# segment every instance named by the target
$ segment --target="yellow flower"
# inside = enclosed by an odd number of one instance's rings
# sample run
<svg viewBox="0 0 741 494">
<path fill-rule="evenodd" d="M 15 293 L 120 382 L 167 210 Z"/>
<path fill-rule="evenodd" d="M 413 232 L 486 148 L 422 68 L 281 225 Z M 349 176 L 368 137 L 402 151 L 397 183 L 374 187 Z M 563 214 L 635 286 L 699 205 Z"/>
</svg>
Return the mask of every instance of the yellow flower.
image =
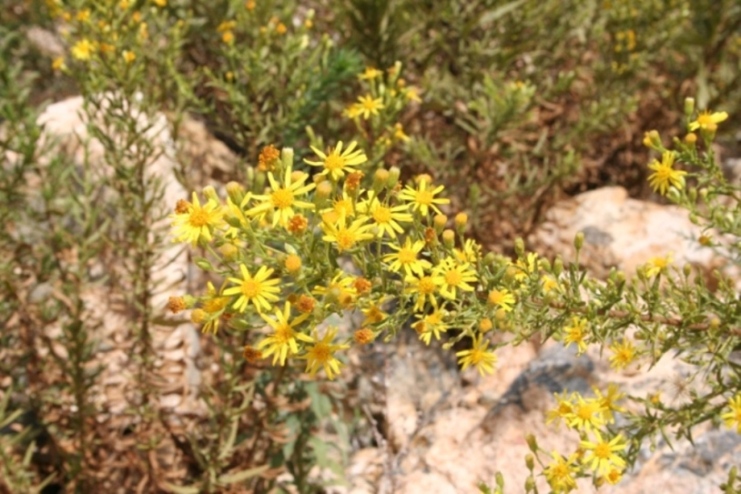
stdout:
<svg viewBox="0 0 741 494">
<path fill-rule="evenodd" d="M 424 310 L 429 301 L 433 308 L 437 309 L 438 303 L 435 295 L 444 283 L 443 277 L 436 275 L 433 276 L 421 274 L 417 277 L 410 275 L 405 278 L 406 289 L 405 291 L 416 295 L 414 310 L 420 312 Z"/>
<path fill-rule="evenodd" d="M 568 421 L 573 416 L 574 408 L 572 403 L 573 395 L 567 397 L 567 393 L 565 392 L 560 395 L 556 394 L 555 396 L 557 403 L 556 408 L 549 410 L 546 415 L 546 423 L 549 424 L 554 421 L 558 425 L 561 420 Z"/>
<path fill-rule="evenodd" d="M 297 196 L 302 196 L 317 186 L 313 183 L 305 185 L 309 174 L 301 173 L 298 179 L 292 171 L 292 167 L 288 166 L 285 170 L 283 184 L 279 183 L 275 178 L 272 172 L 267 173 L 271 189 L 269 194 L 253 196 L 254 200 L 263 201 L 246 212 L 248 216 L 260 216 L 272 211 L 272 226 L 279 224 L 284 227 L 288 226 L 289 220 L 295 216 L 294 208 L 309 209 L 314 209 L 314 204 L 296 199 Z"/>
<path fill-rule="evenodd" d="M 613 467 L 611 467 L 603 477 L 603 478 L 608 484 L 613 485 L 619 483 L 622 478 L 623 470 Z"/>
<path fill-rule="evenodd" d="M 131 63 L 136 60 L 136 55 L 135 53 L 128 50 L 125 50 L 122 52 L 122 56 L 126 63 Z"/>
<path fill-rule="evenodd" d="M 671 254 L 661 257 L 654 257 L 650 259 L 648 263 L 644 266 L 644 270 L 646 277 L 652 277 L 657 276 L 662 273 L 666 272 L 668 267 L 673 261 Z"/>
<path fill-rule="evenodd" d="M 729 399 L 728 403 L 729 411 L 724 413 L 720 416 L 727 427 L 735 427 L 737 433 L 741 434 L 741 393 L 740 393 Z"/>
<path fill-rule="evenodd" d="M 279 296 L 275 295 L 281 291 L 277 285 L 281 282 L 277 279 L 269 279 L 274 270 L 265 266 L 261 266 L 253 278 L 244 264 L 240 264 L 241 278 L 231 277 L 227 279 L 238 286 L 229 288 L 223 292 L 225 296 L 240 295 L 232 307 L 239 312 L 244 312 L 250 302 L 251 302 L 259 313 L 263 309 L 269 310 L 271 307 L 271 302 L 277 301 Z"/>
<path fill-rule="evenodd" d="M 475 263 L 479 258 L 481 254 L 481 246 L 477 244 L 475 240 L 471 239 L 466 239 L 462 249 L 458 248 L 454 248 L 454 253 L 456 257 L 459 261 L 464 262 Z"/>
<path fill-rule="evenodd" d="M 695 131 L 700 129 L 712 132 L 717 129 L 717 124 L 723 122 L 728 118 L 728 114 L 725 112 L 714 112 L 712 114 L 707 110 L 698 115 L 697 119 L 689 124 L 689 131 Z"/>
<path fill-rule="evenodd" d="M 358 76 L 360 80 L 369 80 L 377 78 L 381 76 L 382 76 L 383 72 L 375 68 L 371 67 L 367 67 L 363 73 Z"/>
<path fill-rule="evenodd" d="M 418 89 L 412 86 L 408 87 L 403 90 L 405 98 L 409 101 L 418 102 L 422 101 L 421 100 Z"/>
<path fill-rule="evenodd" d="M 380 303 L 374 303 L 367 307 L 361 309 L 361 311 L 365 317 L 361 325 L 375 324 L 379 323 L 386 319 L 389 316 L 384 312 L 383 312 L 380 306 Z"/>
<path fill-rule="evenodd" d="M 496 307 L 500 308 L 506 312 L 512 311 L 512 307 L 516 300 L 514 296 L 510 291 L 505 288 L 500 289 L 495 289 L 489 292 L 487 299 L 488 302 Z"/>
<path fill-rule="evenodd" d="M 370 116 L 377 115 L 379 111 L 385 107 L 381 98 L 374 98 L 370 95 L 359 96 L 356 106 L 356 116 L 362 116 L 366 120 L 370 118 Z"/>
<path fill-rule="evenodd" d="M 332 380 L 339 374 L 342 364 L 338 359 L 334 357 L 334 353 L 339 350 L 343 350 L 349 348 L 348 344 L 331 344 L 337 333 L 338 329 L 333 327 L 328 329 L 322 340 L 316 341 L 316 337 L 311 340 L 314 342 L 313 346 L 307 348 L 307 353 L 303 356 L 307 361 L 306 371 L 313 377 L 321 366 L 323 368 L 328 379 Z"/>
<path fill-rule="evenodd" d="M 422 215 L 427 216 L 430 209 L 441 215 L 442 213 L 436 205 L 449 204 L 451 200 L 444 198 L 435 198 L 435 195 L 444 190 L 444 186 L 442 185 L 428 191 L 429 181 L 425 180 L 420 180 L 416 189 L 408 186 L 398 195 L 400 199 L 411 203 L 412 209 L 421 213 Z"/>
<path fill-rule="evenodd" d="M 404 131 L 403 127 L 401 123 L 396 123 L 394 126 L 394 130 L 393 135 L 394 139 L 404 142 L 409 142 L 410 138 Z"/>
<path fill-rule="evenodd" d="M 212 234 L 215 229 L 223 225 L 223 214 L 220 205 L 213 199 L 209 199 L 205 205 L 201 206 L 197 194 L 193 191 L 192 198 L 192 204 L 185 201 L 179 204 L 176 214 L 172 215 L 175 237 L 175 241 L 180 242 L 188 242 L 194 245 L 201 241 L 209 242 L 213 239 Z"/>
<path fill-rule="evenodd" d="M 264 338 L 257 346 L 258 349 L 266 348 L 262 357 L 267 357 L 273 354 L 273 366 L 279 361 L 281 366 L 285 365 L 286 360 L 288 356 L 297 354 L 299 352 L 297 340 L 305 342 L 313 342 L 311 337 L 295 330 L 295 327 L 305 321 L 309 316 L 309 314 L 304 314 L 290 321 L 291 304 L 287 301 L 284 306 L 284 310 L 275 309 L 275 318 L 267 317 L 261 314 L 261 317 L 273 328 L 274 332 L 271 336 Z"/>
<path fill-rule="evenodd" d="M 452 300 L 456 298 L 458 288 L 462 291 L 470 292 L 474 291 L 474 287 L 468 283 L 476 283 L 477 279 L 476 273 L 468 262 L 459 263 L 449 256 L 433 269 L 433 274 L 437 275 L 443 278 L 443 284 L 440 293 L 445 297 Z"/>
<path fill-rule="evenodd" d="M 167 0 L 153 0 L 154 3 L 159 7 L 165 7 L 167 4 Z"/>
<path fill-rule="evenodd" d="M 599 389 L 593 388 L 596 398 L 600 405 L 603 417 L 607 423 L 614 423 L 614 417 L 613 412 L 617 412 L 620 413 L 625 411 L 624 407 L 619 406 L 616 402 L 624 397 L 624 393 L 622 393 L 617 385 L 613 383 L 609 383 L 606 394 L 603 395 Z"/>
<path fill-rule="evenodd" d="M 61 71 L 66 70 L 67 66 L 66 66 L 64 56 L 55 57 L 52 63 L 52 69 L 55 71 Z"/>
<path fill-rule="evenodd" d="M 440 340 L 440 333 L 447 331 L 448 327 L 443 320 L 443 315 L 440 310 L 436 310 L 432 313 L 427 315 L 414 315 L 420 320 L 412 324 L 412 326 L 419 335 L 419 339 L 423 341 L 426 345 L 430 344 L 432 336 L 434 336 L 436 340 Z"/>
<path fill-rule="evenodd" d="M 343 150 L 343 143 L 340 141 L 335 148 L 326 154 L 312 146 L 311 148 L 322 161 L 315 161 L 303 160 L 308 164 L 314 166 L 321 166 L 325 169 L 319 175 L 328 175 L 332 180 L 336 181 L 342 178 L 347 171 L 355 171 L 351 168 L 364 163 L 367 161 L 367 157 L 362 150 L 354 150 L 357 144 L 354 140 Z"/>
<path fill-rule="evenodd" d="M 358 210 L 373 219 L 375 225 L 378 229 L 378 237 L 380 238 L 387 234 L 390 237 L 395 239 L 398 233 L 403 233 L 404 229 L 398 224 L 412 222 L 412 215 L 406 212 L 409 206 L 405 205 L 391 207 L 381 202 L 371 190 L 367 200 L 358 205 Z"/>
<path fill-rule="evenodd" d="M 365 241 L 373 238 L 373 234 L 370 233 L 371 225 L 365 224 L 367 217 L 360 218 L 348 225 L 345 217 L 340 217 L 337 222 L 331 222 L 323 221 L 321 227 L 324 232 L 322 239 L 326 242 L 335 243 L 340 252 L 351 249 L 359 242 Z"/>
<path fill-rule="evenodd" d="M 572 343 L 577 344 L 578 353 L 580 354 L 585 352 L 587 348 L 587 344 L 585 340 L 587 333 L 587 327 L 588 321 L 584 318 L 576 317 L 572 317 L 571 324 L 565 327 L 563 340 L 567 347 Z"/>
<path fill-rule="evenodd" d="M 207 296 L 201 301 L 202 309 L 206 315 L 206 321 L 202 329 L 202 332 L 206 333 L 213 332 L 215 335 L 218 331 L 223 311 L 229 301 L 229 297 L 219 295 L 212 283 L 208 281 L 207 286 Z"/>
<path fill-rule="evenodd" d="M 404 246 L 398 246 L 390 243 L 389 247 L 397 252 L 383 257 L 383 261 L 391 263 L 389 269 L 397 273 L 403 269 L 407 276 L 411 276 L 413 272 L 422 277 L 425 269 L 430 269 L 432 265 L 429 261 L 422 259 L 418 259 L 418 255 L 424 247 L 425 243 L 421 240 L 413 242 L 410 237 L 406 237 Z"/>
<path fill-rule="evenodd" d="M 544 469 L 543 473 L 549 485 L 555 494 L 567 493 L 576 488 L 576 482 L 574 476 L 578 469 L 578 466 L 573 455 L 567 459 L 555 451 L 552 454 L 553 461 Z"/>
<path fill-rule="evenodd" d="M 680 190 L 684 188 L 685 182 L 684 177 L 688 173 L 680 170 L 674 170 L 673 167 L 675 156 L 672 151 L 667 151 L 662 154 L 662 162 L 655 159 L 650 163 L 648 167 L 655 172 L 648 176 L 649 185 L 657 192 L 665 196 L 670 185 Z"/>
<path fill-rule="evenodd" d="M 636 348 L 629 339 L 623 339 L 619 342 L 613 342 L 609 347 L 613 354 L 609 358 L 611 367 L 616 370 L 624 368 L 634 361 L 636 354 Z"/>
<path fill-rule="evenodd" d="M 595 399 L 584 399 L 581 395 L 576 395 L 576 402 L 573 406 L 573 414 L 567 417 L 567 422 L 570 427 L 580 431 L 589 431 L 593 430 L 604 425 L 604 420 L 602 414 L 602 408 L 599 401 Z"/>
<path fill-rule="evenodd" d="M 473 338 L 473 348 L 455 353 L 458 358 L 458 363 L 462 366 L 462 370 L 465 370 L 472 365 L 476 367 L 480 375 L 490 374 L 494 372 L 494 366 L 497 361 L 497 357 L 492 351 L 488 350 L 489 342 L 481 334 Z"/>
<path fill-rule="evenodd" d="M 82 60 L 89 60 L 95 50 L 95 44 L 87 39 L 83 39 L 76 42 L 73 46 L 71 50 L 72 55 L 75 59 Z"/>
<path fill-rule="evenodd" d="M 596 441 L 593 442 L 584 440 L 580 441 L 580 446 L 586 450 L 586 454 L 583 460 L 584 464 L 589 464 L 590 468 L 602 476 L 614 467 L 625 468 L 625 460 L 615 453 L 625 449 L 627 445 L 624 441 L 621 433 L 610 440 L 603 440 L 599 431 L 595 430 Z"/>
<path fill-rule="evenodd" d="M 518 259 L 515 264 L 515 272 L 514 276 L 516 280 L 521 282 L 528 278 L 531 274 L 536 272 L 538 267 L 537 264 L 537 260 L 538 254 L 530 252 L 524 259 Z"/>
<path fill-rule="evenodd" d="M 327 285 L 316 285 L 312 293 L 316 295 L 324 295 L 326 301 L 330 303 L 336 303 L 345 308 L 351 307 L 357 295 L 357 291 L 353 285 L 354 280 L 343 272 L 339 272 Z"/>
</svg>

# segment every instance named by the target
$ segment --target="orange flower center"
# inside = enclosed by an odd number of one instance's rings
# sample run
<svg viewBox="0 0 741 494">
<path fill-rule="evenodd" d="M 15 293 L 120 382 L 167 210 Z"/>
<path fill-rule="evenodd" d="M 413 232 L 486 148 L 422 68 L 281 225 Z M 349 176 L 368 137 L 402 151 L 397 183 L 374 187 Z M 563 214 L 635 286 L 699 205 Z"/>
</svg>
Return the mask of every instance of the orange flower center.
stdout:
<svg viewBox="0 0 741 494">
<path fill-rule="evenodd" d="M 373 212 L 373 217 L 376 222 L 380 224 L 388 223 L 391 219 L 392 215 L 390 209 L 383 206 L 378 206 Z"/>
<path fill-rule="evenodd" d="M 457 286 L 463 281 L 461 273 L 454 269 L 449 271 L 445 275 L 445 280 L 447 284 L 453 286 Z"/>
<path fill-rule="evenodd" d="M 611 455 L 611 450 L 609 444 L 605 442 L 600 442 L 602 443 L 597 444 L 594 449 L 594 453 L 595 457 L 602 459 L 608 459 Z"/>
<path fill-rule="evenodd" d="M 292 191 L 288 189 L 282 188 L 272 193 L 271 198 L 272 203 L 276 208 L 281 209 L 289 208 L 293 203 L 294 197 Z"/>
<path fill-rule="evenodd" d="M 330 360 L 332 356 L 332 354 L 328 345 L 324 343 L 317 343 L 311 351 L 312 356 L 316 361 L 324 363 Z"/>
<path fill-rule="evenodd" d="M 340 230 L 336 235 L 337 242 L 339 247 L 343 250 L 351 248 L 355 242 L 355 236 L 352 232 L 345 230 Z"/>
<path fill-rule="evenodd" d="M 345 162 L 342 157 L 335 153 L 330 153 L 325 160 L 324 165 L 326 169 L 330 171 L 340 170 L 345 167 Z"/>
<path fill-rule="evenodd" d="M 418 287 L 420 294 L 428 295 L 434 293 L 436 287 L 431 277 L 427 276 L 423 276 L 419 281 Z"/>
<path fill-rule="evenodd" d="M 419 204 L 426 205 L 431 205 L 433 202 L 433 195 L 431 191 L 426 190 L 422 191 L 418 191 L 416 195 L 415 202 Z"/>
<path fill-rule="evenodd" d="M 408 264 L 413 262 L 417 260 L 417 255 L 415 251 L 411 249 L 407 248 L 402 248 L 399 252 L 398 256 L 398 260 L 403 264 Z"/>
<path fill-rule="evenodd" d="M 202 208 L 194 208 L 190 214 L 189 221 L 190 225 L 197 228 L 200 228 L 207 225 L 209 221 L 209 215 L 207 211 Z"/>
<path fill-rule="evenodd" d="M 245 280 L 242 284 L 241 289 L 243 296 L 249 299 L 257 297 L 260 293 L 261 289 L 261 286 L 259 282 L 254 280 Z"/>
</svg>

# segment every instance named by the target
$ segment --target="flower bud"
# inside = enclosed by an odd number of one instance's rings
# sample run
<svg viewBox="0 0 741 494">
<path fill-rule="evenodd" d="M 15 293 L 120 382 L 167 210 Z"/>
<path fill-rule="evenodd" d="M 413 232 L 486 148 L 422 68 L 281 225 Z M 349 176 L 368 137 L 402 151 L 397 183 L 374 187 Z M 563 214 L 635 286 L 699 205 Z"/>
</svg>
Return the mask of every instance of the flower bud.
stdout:
<svg viewBox="0 0 741 494">
<path fill-rule="evenodd" d="M 525 460 L 526 466 L 530 472 L 534 469 L 534 458 L 532 454 L 529 453 L 525 456 Z"/>
<path fill-rule="evenodd" d="M 213 269 L 212 265 L 207 259 L 203 258 L 199 258 L 195 260 L 195 263 L 201 270 L 206 271 L 212 271 Z"/>
<path fill-rule="evenodd" d="M 283 170 L 287 170 L 288 168 L 293 166 L 294 156 L 294 152 L 293 148 L 287 147 L 283 147 L 281 153 L 281 159 Z"/>
<path fill-rule="evenodd" d="M 226 184 L 226 188 L 227 194 L 230 199 L 234 204 L 239 205 L 244 197 L 245 190 L 243 186 L 237 182 L 231 181 Z"/>
<path fill-rule="evenodd" d="M 583 246 L 584 242 L 584 233 L 580 231 L 576 235 L 574 241 L 574 245 L 577 252 L 581 250 Z"/>
<path fill-rule="evenodd" d="M 697 134 L 690 132 L 685 136 L 684 140 L 686 144 L 691 145 L 695 145 L 697 141 Z"/>
<path fill-rule="evenodd" d="M 462 212 L 457 214 L 456 215 L 454 219 L 455 227 L 460 231 L 461 231 L 466 227 L 468 220 L 468 215 Z"/>
<path fill-rule="evenodd" d="M 686 118 L 691 119 L 693 114 L 695 110 L 695 99 L 691 97 L 687 97 L 684 101 L 684 114 Z"/>
<path fill-rule="evenodd" d="M 535 491 L 535 483 L 534 479 L 531 474 L 526 480 L 525 483 L 525 487 L 526 493 L 533 492 Z"/>
<path fill-rule="evenodd" d="M 561 275 L 564 269 L 563 259 L 559 256 L 554 260 L 553 267 L 553 274 L 557 276 L 557 277 Z"/>
<path fill-rule="evenodd" d="M 200 324 L 206 318 L 207 314 L 203 309 L 194 309 L 191 313 L 191 321 L 196 324 Z"/>
<path fill-rule="evenodd" d="M 643 142 L 644 146 L 652 149 L 659 150 L 663 149 L 660 136 L 657 130 L 650 130 L 652 131 L 645 132 Z"/>
<path fill-rule="evenodd" d="M 399 180 L 400 174 L 400 170 L 397 166 L 392 166 L 389 170 L 389 175 L 386 184 L 389 189 L 393 189 L 397 184 Z"/>
<path fill-rule="evenodd" d="M 238 249 L 235 245 L 230 243 L 226 243 L 219 248 L 219 251 L 224 261 L 232 261 L 236 258 L 238 253 Z"/>
<path fill-rule="evenodd" d="M 219 202 L 219 198 L 217 193 L 213 186 L 206 186 L 203 190 L 203 195 L 209 200 L 213 200 L 217 202 Z"/>
<path fill-rule="evenodd" d="M 301 270 L 302 264 L 301 258 L 295 254 L 290 254 L 285 258 L 284 262 L 284 266 L 287 272 L 293 275 L 295 275 Z"/>
<path fill-rule="evenodd" d="M 377 193 L 382 190 L 388 184 L 390 173 L 387 169 L 380 168 L 374 173 L 373 182 L 373 190 Z"/>
<path fill-rule="evenodd" d="M 449 248 L 453 248 L 455 244 L 455 233 L 454 231 L 449 229 L 445 229 L 442 233 L 442 240 L 444 245 Z"/>
<path fill-rule="evenodd" d="M 524 242 L 522 238 L 519 237 L 515 239 L 514 248 L 516 254 L 518 258 L 524 258 L 525 254 L 526 254 L 525 250 L 525 246 Z"/>
<path fill-rule="evenodd" d="M 433 224 L 435 229 L 438 233 L 442 232 L 446 225 L 448 219 L 446 215 L 442 214 L 438 214 L 434 217 L 433 222 Z"/>
<path fill-rule="evenodd" d="M 317 209 L 323 209 L 327 205 L 333 190 L 332 184 L 328 181 L 323 181 L 316 186 L 314 198 L 314 202 Z"/>
<path fill-rule="evenodd" d="M 538 446 L 536 437 L 533 434 L 529 433 L 526 437 L 526 441 L 530 451 L 537 454 L 538 450 Z"/>
</svg>

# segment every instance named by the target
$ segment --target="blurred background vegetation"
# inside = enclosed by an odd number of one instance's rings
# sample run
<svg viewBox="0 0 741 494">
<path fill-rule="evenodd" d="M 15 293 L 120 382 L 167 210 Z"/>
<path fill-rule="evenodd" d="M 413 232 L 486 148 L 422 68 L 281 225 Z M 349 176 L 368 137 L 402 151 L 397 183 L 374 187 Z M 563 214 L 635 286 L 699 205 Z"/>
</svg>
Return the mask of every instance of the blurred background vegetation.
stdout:
<svg viewBox="0 0 741 494">
<path fill-rule="evenodd" d="M 148 275 L 161 235 L 150 235 L 156 221 L 150 214 L 152 193 L 137 178 L 150 163 L 145 137 L 124 114 L 90 131 L 107 144 L 102 165 L 116 172 L 111 175 L 88 173 L 44 138 L 37 118 L 47 104 L 78 94 L 100 109 L 100 95 L 112 91 L 119 95 L 108 104 L 136 102 L 148 113 L 166 114 L 176 146 L 185 144 L 177 129 L 185 117 L 201 121 L 240 158 L 217 181 L 244 180 L 267 144 L 305 150 L 321 136 L 331 143 L 361 138 L 373 161 L 399 166 L 404 178 L 426 171 L 447 187 L 457 209 L 470 214 L 470 233 L 489 250 L 511 254 L 515 237 L 528 235 L 554 200 L 608 184 L 624 185 L 634 197 L 648 197 L 644 133 L 655 128 L 663 135 L 680 135 L 683 98 L 695 96 L 698 108 L 728 111 L 732 120 L 724 129 L 738 128 L 741 105 L 741 4 L 736 0 L 471 0 L 201 1 L 189 0 L 6 0 L 0 14 L 0 211 L 3 227 L 0 239 L 0 488 L 10 492 L 96 492 L 109 476 L 107 469 L 126 469 L 116 477 L 121 492 L 264 492 L 290 483 L 300 492 L 320 492 L 327 482 L 342 482 L 342 455 L 332 455 L 315 431 L 328 420 L 348 450 L 365 440 L 352 380 L 331 385 L 288 379 L 277 369 L 252 368 L 224 356 L 235 350 L 226 340 L 203 344 L 204 360 L 221 364 L 201 393 L 213 413 L 175 442 L 174 464 L 160 466 L 172 473 L 161 477 L 149 456 L 169 434 L 147 373 L 153 372 L 151 338 L 155 320 Z M 134 432 L 95 422 L 98 411 L 92 390 L 99 370 L 92 368 L 98 322 L 89 318 L 83 293 L 99 281 L 86 266 L 115 247 L 125 268 L 115 276 L 116 282 L 128 287 L 142 372 L 138 384 L 151 401 L 134 404 L 124 413 L 142 418 Z M 411 139 L 377 147 L 376 121 L 364 123 L 366 132 L 343 114 L 365 88 L 358 76 L 367 66 L 382 70 L 390 88 L 414 88 L 404 109 L 379 117 L 384 125 L 400 124 Z M 66 357 L 51 358 L 40 349 L 47 344 L 41 328 L 58 323 Z M 108 446 L 134 435 L 127 466 L 103 461 Z M 180 176 L 189 190 L 206 185 L 200 171 L 183 162 Z M 108 219 L 92 198 L 101 186 L 116 191 L 106 199 Z M 719 135 L 721 151 L 738 154 L 736 135 Z M 104 139 L 111 127 L 129 137 L 119 142 Z M 315 475 L 317 465 L 335 472 L 330 480 Z M 43 282 L 55 287 L 43 296 L 32 296 Z M 58 406 L 64 394 L 70 394 L 74 407 Z M 90 42 L 87 56 L 79 51 L 83 39 Z M 271 431 L 259 436 L 256 427 Z"/>
</svg>

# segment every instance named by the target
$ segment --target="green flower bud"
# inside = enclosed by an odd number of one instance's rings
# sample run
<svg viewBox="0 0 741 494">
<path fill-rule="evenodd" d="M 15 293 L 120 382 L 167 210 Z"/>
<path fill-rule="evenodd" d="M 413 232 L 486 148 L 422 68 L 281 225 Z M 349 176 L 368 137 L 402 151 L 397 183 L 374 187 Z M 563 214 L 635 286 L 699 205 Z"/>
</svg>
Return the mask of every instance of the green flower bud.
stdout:
<svg viewBox="0 0 741 494">
<path fill-rule="evenodd" d="M 195 264 L 202 270 L 205 271 L 210 271 L 214 270 L 212 265 L 207 259 L 203 258 L 199 258 L 195 260 Z"/>
<path fill-rule="evenodd" d="M 523 239 L 518 237 L 515 241 L 514 246 L 515 252 L 518 258 L 523 258 L 525 255 L 525 245 Z"/>
<path fill-rule="evenodd" d="M 282 170 L 285 170 L 293 166 L 294 156 L 294 152 L 293 148 L 287 147 L 282 148 L 281 154 Z"/>
<path fill-rule="evenodd" d="M 581 250 L 583 246 L 584 242 L 584 233 L 580 231 L 576 235 L 574 241 L 574 245 L 577 251 L 577 252 Z"/>
<path fill-rule="evenodd" d="M 684 101 L 684 114 L 686 118 L 691 119 L 693 114 L 695 110 L 695 99 L 691 97 L 687 97 Z"/>
<path fill-rule="evenodd" d="M 530 433 L 526 435 L 526 441 L 529 448 L 531 452 L 537 454 L 538 450 L 538 446 L 536 437 L 532 434 Z"/>
<path fill-rule="evenodd" d="M 240 205 L 242 200 L 244 197 L 245 190 L 242 185 L 234 181 L 230 181 L 226 186 L 227 195 L 235 205 Z"/>
<path fill-rule="evenodd" d="M 394 188 L 397 184 L 399 180 L 400 174 L 400 170 L 397 166 L 392 166 L 389 170 L 389 174 L 386 185 L 390 189 Z"/>
<path fill-rule="evenodd" d="M 560 276 L 563 272 L 564 268 L 563 259 L 559 256 L 554 260 L 553 267 L 553 271 L 552 271 L 556 276 Z"/>
<path fill-rule="evenodd" d="M 526 467 L 527 467 L 530 472 L 534 469 L 534 458 L 532 454 L 527 454 L 525 458 Z"/>
</svg>

